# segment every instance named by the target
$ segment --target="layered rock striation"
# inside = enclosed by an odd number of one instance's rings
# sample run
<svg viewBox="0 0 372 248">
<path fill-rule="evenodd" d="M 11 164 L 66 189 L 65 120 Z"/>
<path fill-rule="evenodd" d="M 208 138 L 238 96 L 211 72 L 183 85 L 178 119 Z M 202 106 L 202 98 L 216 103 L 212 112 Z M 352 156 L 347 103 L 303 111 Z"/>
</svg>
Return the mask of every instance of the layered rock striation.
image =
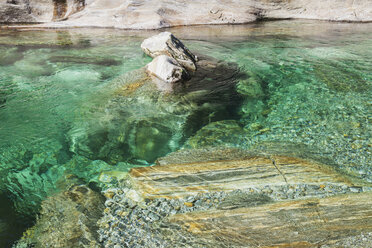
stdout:
<svg viewBox="0 0 372 248">
<path fill-rule="evenodd" d="M 294 0 L 290 1 L 282 0 L 256 0 L 240 1 L 230 0 L 224 1 L 220 0 L 182 1 L 184 0 L 169 1 L 161 0 L 157 1 L 135 0 L 116 1 L 102 0 L 68 0 L 40 1 L 31 0 L 23 1 L 1 0 L 0 5 L 0 22 L 10 23 L 15 22 L 45 22 L 44 27 L 110 27 L 130 29 L 156 29 L 166 27 L 185 25 L 212 24 L 236 24 L 247 23 L 262 19 L 282 19 L 297 18 L 342 21 L 367 22 L 372 20 L 372 8 L 369 0 L 354 1 L 350 0 L 342 0 L 338 1 L 330 0 Z"/>
<path fill-rule="evenodd" d="M 99 233 L 105 247 L 123 246 L 128 247 L 302 247 L 337 247 L 333 244 L 341 244 L 351 239 L 367 247 L 371 243 L 362 237 L 372 231 L 371 220 L 372 216 L 370 200 L 372 185 L 356 181 L 335 171 L 331 167 L 314 160 L 289 157 L 276 151 L 266 152 L 214 148 L 201 150 L 182 150 L 158 160 L 155 166 L 132 169 L 120 188 L 109 189 L 104 193 L 107 197 L 105 215 L 101 220 Z"/>
</svg>

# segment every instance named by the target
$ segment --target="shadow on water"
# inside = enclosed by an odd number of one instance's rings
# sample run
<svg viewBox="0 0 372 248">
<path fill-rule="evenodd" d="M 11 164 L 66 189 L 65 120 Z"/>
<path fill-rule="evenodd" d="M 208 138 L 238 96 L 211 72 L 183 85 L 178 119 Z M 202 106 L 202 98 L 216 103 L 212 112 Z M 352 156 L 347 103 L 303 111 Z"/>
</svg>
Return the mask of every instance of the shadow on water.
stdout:
<svg viewBox="0 0 372 248">
<path fill-rule="evenodd" d="M 211 57 L 203 55 L 198 55 L 199 59 L 198 66 L 198 71 L 193 75 L 192 79 L 186 82 L 179 87 L 174 89 L 176 93 L 186 95 L 194 95 L 192 100 L 200 107 L 190 115 L 184 127 L 184 135 L 188 137 L 196 133 L 197 130 L 211 122 L 216 121 L 230 119 L 239 119 L 238 110 L 242 103 L 243 97 L 237 92 L 236 87 L 239 81 L 248 77 L 246 73 L 242 71 L 236 63 L 228 63 L 223 61 L 219 61 Z"/>
<path fill-rule="evenodd" d="M 25 219 L 20 217 L 16 212 L 13 207 L 13 203 L 9 200 L 5 194 L 1 193 L 0 194 L 0 247 L 5 248 L 12 247 L 13 243 L 21 237 L 24 230 L 29 227 L 34 223 L 30 222 L 25 221 Z"/>
</svg>

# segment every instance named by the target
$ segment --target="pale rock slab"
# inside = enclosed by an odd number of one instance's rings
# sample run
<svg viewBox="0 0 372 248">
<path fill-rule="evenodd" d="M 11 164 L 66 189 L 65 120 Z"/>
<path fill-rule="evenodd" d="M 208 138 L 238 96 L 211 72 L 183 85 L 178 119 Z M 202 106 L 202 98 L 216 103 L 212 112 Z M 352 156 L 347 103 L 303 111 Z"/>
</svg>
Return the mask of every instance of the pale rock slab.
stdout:
<svg viewBox="0 0 372 248">
<path fill-rule="evenodd" d="M 156 57 L 153 61 L 146 66 L 146 69 L 148 73 L 153 75 L 166 82 L 167 83 L 175 83 L 180 81 L 184 78 L 188 78 L 188 74 L 187 72 L 184 68 L 180 66 L 176 60 L 166 55 L 161 55 Z"/>
<path fill-rule="evenodd" d="M 65 28 L 70 27 L 108 27 L 128 29 L 157 29 L 166 27 L 208 24 L 239 24 L 252 22 L 262 19 L 310 19 L 357 22 L 372 22 L 372 7 L 371 0 L 287 0 L 200 0 L 196 1 L 174 0 L 159 0 L 155 1 L 143 0 L 124 0 L 120 1 L 104 0 L 67 0 L 67 13 L 61 21 L 51 22 L 54 10 L 52 1 L 44 0 L 28 0 L 29 4 L 22 4 L 16 5 L 7 3 L 7 0 L 0 0 L 0 22 L 14 23 L 19 22 L 28 22 L 33 23 L 46 22 L 36 26 L 43 27 Z M 77 8 L 75 3 L 71 4 L 71 1 L 77 1 Z M 68 11 L 75 8 L 77 11 Z"/>
<path fill-rule="evenodd" d="M 190 71 L 195 71 L 196 67 L 195 62 L 197 61 L 197 57 L 193 54 L 186 48 L 184 44 L 171 33 L 169 32 L 163 32 L 144 40 L 141 45 L 141 49 L 148 55 L 153 58 L 160 55 L 166 55 L 175 59 L 181 65 Z"/>
</svg>

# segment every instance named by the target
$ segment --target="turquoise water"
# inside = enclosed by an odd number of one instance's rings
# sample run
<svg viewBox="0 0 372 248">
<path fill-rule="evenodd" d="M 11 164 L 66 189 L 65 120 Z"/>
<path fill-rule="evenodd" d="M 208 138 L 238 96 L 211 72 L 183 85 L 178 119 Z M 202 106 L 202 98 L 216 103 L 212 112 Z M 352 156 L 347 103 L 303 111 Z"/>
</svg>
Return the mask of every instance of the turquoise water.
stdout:
<svg viewBox="0 0 372 248">
<path fill-rule="evenodd" d="M 247 149 L 266 144 L 293 144 L 302 153 L 316 154 L 345 173 L 372 182 L 371 137 L 372 49 L 372 24 L 357 24 L 304 21 L 281 21 L 238 26 L 186 27 L 170 29 L 194 52 L 232 63 L 215 69 L 231 74 L 232 78 L 226 81 L 236 83 L 234 91 L 215 100 L 210 92 L 207 100 L 195 101 L 198 95 L 206 94 L 203 88 L 186 95 L 164 96 L 149 89 L 137 90 L 142 84 L 139 69 L 151 61 L 139 48 L 144 38 L 157 33 L 157 31 L 127 31 L 94 29 L 33 31 L 0 30 L 0 185 L 2 204 L 0 211 L 0 246 L 8 245 L 16 238 L 9 238 L 6 233 L 19 233 L 33 221 L 42 201 L 45 197 L 74 183 L 86 183 L 97 189 L 117 183 L 115 177 L 102 180 L 102 172 L 125 171 L 134 166 L 149 165 L 157 158 L 182 147 L 197 148 L 212 146 L 233 146 Z M 220 79 L 207 75 L 214 82 L 218 85 Z M 25 226 L 9 224 L 20 220 Z"/>
</svg>

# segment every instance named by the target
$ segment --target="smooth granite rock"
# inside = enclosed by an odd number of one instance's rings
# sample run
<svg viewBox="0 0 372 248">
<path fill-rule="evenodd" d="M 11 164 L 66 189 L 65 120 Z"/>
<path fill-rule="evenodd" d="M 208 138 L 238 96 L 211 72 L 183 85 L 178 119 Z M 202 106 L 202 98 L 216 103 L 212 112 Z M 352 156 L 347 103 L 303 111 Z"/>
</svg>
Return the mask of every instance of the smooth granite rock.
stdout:
<svg viewBox="0 0 372 248">
<path fill-rule="evenodd" d="M 208 24 L 232 24 L 247 23 L 262 19 L 296 19 L 300 18 L 339 21 L 346 21 L 363 22 L 372 21 L 372 5 L 370 0 L 361 0 L 357 1 L 351 0 L 320 0 L 249 0 L 245 1 L 227 0 L 210 0 L 190 1 L 178 0 L 172 1 L 160 0 L 156 1 L 136 0 L 113 1 L 109 0 L 88 0 L 80 2 L 75 12 L 67 12 L 74 4 L 69 1 L 65 1 L 64 14 L 54 20 L 65 20 L 60 22 L 52 22 L 55 8 L 45 8 L 48 4 L 36 3 L 35 7 L 42 6 L 38 8 L 29 8 L 27 4 L 19 7 L 27 10 L 11 20 L 8 13 L 3 11 L 4 7 L 10 5 L 3 0 L 0 3 L 0 22 L 18 22 L 23 19 L 29 22 L 49 22 L 39 26 L 46 27 L 109 27 L 133 29 L 155 29 L 173 26 Z M 30 0 L 30 4 L 36 1 Z M 30 18 L 25 16 L 35 17 Z"/>
<path fill-rule="evenodd" d="M 184 44 L 171 33 L 169 32 L 163 32 L 151 37 L 144 40 L 141 45 L 141 49 L 148 55 L 154 58 L 160 55 L 166 55 L 171 57 L 175 59 L 181 65 L 190 71 L 196 71 L 196 65 L 195 63 L 197 60 L 196 56 L 190 52 L 190 50 L 186 48 Z"/>
</svg>

